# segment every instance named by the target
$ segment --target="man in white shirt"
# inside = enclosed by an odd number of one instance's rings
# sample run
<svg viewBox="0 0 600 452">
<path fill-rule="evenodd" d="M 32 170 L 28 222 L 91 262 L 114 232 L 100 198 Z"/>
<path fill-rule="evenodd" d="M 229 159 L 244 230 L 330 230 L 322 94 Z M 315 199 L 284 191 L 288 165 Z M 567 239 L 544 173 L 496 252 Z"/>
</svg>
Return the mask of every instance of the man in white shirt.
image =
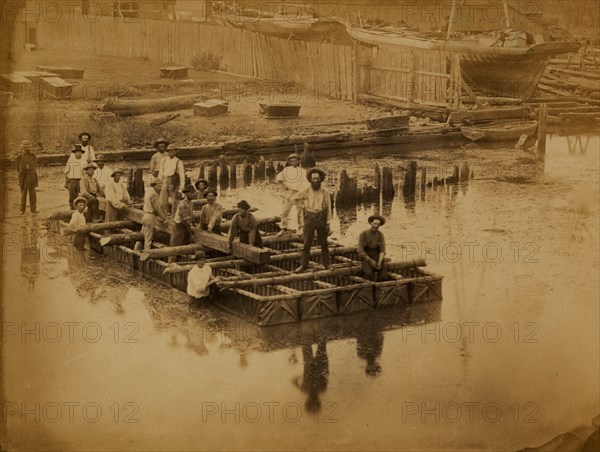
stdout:
<svg viewBox="0 0 600 452">
<path fill-rule="evenodd" d="M 165 138 L 159 138 L 154 144 L 154 146 L 158 151 L 152 155 L 150 163 L 150 172 L 153 177 L 158 177 L 160 168 L 163 160 L 167 157 L 166 149 L 169 143 Z"/>
<path fill-rule="evenodd" d="M 73 201 L 78 197 L 80 186 L 80 182 L 83 172 L 83 168 L 87 163 L 83 157 L 83 150 L 80 145 L 75 145 L 67 162 L 65 169 L 65 188 L 67 188 L 69 192 L 69 206 L 74 209 Z"/>
<path fill-rule="evenodd" d="M 105 215 L 105 222 L 112 222 L 118 220 L 123 208 L 132 203 L 126 187 L 120 180 L 122 172 L 118 171 L 114 171 L 111 175 L 112 179 L 105 187 L 106 206 Z"/>
<path fill-rule="evenodd" d="M 87 132 L 84 132 L 78 135 L 84 153 L 82 157 L 87 163 L 92 163 L 96 158 L 95 154 L 94 149 L 89 143 L 91 140 L 91 134 Z"/>
<path fill-rule="evenodd" d="M 94 162 L 96 163 L 97 167 L 94 173 L 94 176 L 99 183 L 100 187 L 104 190 L 105 186 L 112 180 L 111 175 L 113 171 L 105 162 L 108 160 L 102 155 L 98 154 Z"/>
<path fill-rule="evenodd" d="M 180 193 L 183 189 L 185 185 L 185 172 L 183 164 L 176 156 L 177 148 L 173 145 L 169 145 L 167 149 L 168 156 L 162 161 L 158 178 L 162 182 L 162 187 L 160 195 L 160 207 L 164 216 L 169 216 L 169 202 L 171 202 L 172 208 L 172 213 L 176 212 Z"/>
<path fill-rule="evenodd" d="M 321 247 L 321 256 L 323 265 L 329 270 L 331 267 L 330 257 L 327 240 L 330 229 L 330 223 L 332 218 L 331 199 L 328 191 L 321 186 L 326 176 L 325 172 L 318 168 L 312 168 L 307 171 L 307 178 L 310 182 L 310 187 L 302 190 L 292 197 L 292 202 L 298 202 L 302 207 L 304 211 L 304 229 L 303 234 L 304 244 L 301 259 L 301 265 L 296 270 L 296 272 L 301 272 L 308 269 L 310 257 L 310 250 L 313 243 L 315 232 L 317 236 L 317 242 Z"/>
<path fill-rule="evenodd" d="M 212 269 L 209 264 L 205 264 L 204 260 L 200 260 L 195 267 L 194 267 L 189 271 L 187 281 L 187 292 L 191 299 L 190 302 L 210 302 L 217 295 L 217 291 L 214 285 L 222 280 L 220 277 L 214 277 L 212 273 Z"/>
<path fill-rule="evenodd" d="M 76 249 L 82 252 L 84 249 L 86 234 L 76 232 L 81 228 L 86 226 L 86 219 L 84 213 L 87 206 L 87 200 L 83 197 L 78 197 L 73 201 L 72 205 L 75 210 L 72 215 L 69 223 L 67 229 L 74 233 L 73 244 Z"/>
<path fill-rule="evenodd" d="M 279 236 L 283 235 L 288 230 L 289 218 L 293 204 L 292 197 L 302 190 L 308 187 L 308 183 L 306 177 L 306 171 L 299 166 L 300 158 L 297 154 L 290 154 L 286 161 L 286 167 L 276 176 L 276 183 L 284 188 L 285 192 L 283 202 L 283 207 L 281 217 L 281 230 Z M 296 203 L 298 228 L 302 230 L 304 225 L 302 208 Z"/>
</svg>

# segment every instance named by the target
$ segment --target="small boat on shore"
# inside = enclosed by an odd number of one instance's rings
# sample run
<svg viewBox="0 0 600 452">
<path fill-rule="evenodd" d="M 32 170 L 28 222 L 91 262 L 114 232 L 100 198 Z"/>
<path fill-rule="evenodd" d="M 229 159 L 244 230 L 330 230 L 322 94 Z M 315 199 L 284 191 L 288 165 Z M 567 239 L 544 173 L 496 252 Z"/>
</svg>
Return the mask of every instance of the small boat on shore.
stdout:
<svg viewBox="0 0 600 452">
<path fill-rule="evenodd" d="M 522 135 L 533 136 L 537 128 L 537 121 L 524 121 L 497 123 L 484 125 L 466 126 L 461 126 L 461 131 L 463 135 L 473 141 L 501 141 L 518 140 Z"/>
</svg>

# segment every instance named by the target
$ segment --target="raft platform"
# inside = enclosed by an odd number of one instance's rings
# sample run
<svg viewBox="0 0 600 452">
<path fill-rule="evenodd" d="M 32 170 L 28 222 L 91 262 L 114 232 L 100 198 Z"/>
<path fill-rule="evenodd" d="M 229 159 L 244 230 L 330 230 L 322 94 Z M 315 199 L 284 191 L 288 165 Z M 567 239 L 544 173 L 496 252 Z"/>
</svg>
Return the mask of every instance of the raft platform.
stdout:
<svg viewBox="0 0 600 452">
<path fill-rule="evenodd" d="M 234 242 L 231 254 L 226 253 L 226 236 L 208 233 L 194 228 L 195 244 L 169 248 L 169 225 L 158 220 L 152 250 L 148 253 L 134 250 L 135 242 L 143 240 L 140 230 L 143 213 L 138 204 L 124 209 L 125 219 L 117 222 L 88 224 L 84 232 L 88 234 L 90 249 L 157 281 L 185 292 L 188 273 L 201 258 L 211 265 L 214 275 L 222 277 L 215 303 L 220 308 L 263 326 L 297 323 L 302 321 L 417 304 L 442 299 L 442 277 L 422 269 L 426 264 L 423 260 L 404 262 L 386 262 L 387 270 L 391 277 L 388 281 L 374 282 L 361 277 L 361 267 L 356 247 L 345 247 L 331 240 L 329 245 L 333 268 L 329 271 L 322 265 L 320 246 L 312 247 L 309 269 L 301 273 L 293 273 L 300 263 L 303 238 L 291 232 L 277 237 L 279 218 L 257 218 L 264 246 L 260 248 Z M 71 212 L 59 212 L 48 219 L 48 232 L 64 233 Z M 230 224 L 229 220 L 237 210 L 225 210 L 222 228 L 226 234 Z M 205 200 L 196 200 L 193 205 L 198 209 Z"/>
</svg>

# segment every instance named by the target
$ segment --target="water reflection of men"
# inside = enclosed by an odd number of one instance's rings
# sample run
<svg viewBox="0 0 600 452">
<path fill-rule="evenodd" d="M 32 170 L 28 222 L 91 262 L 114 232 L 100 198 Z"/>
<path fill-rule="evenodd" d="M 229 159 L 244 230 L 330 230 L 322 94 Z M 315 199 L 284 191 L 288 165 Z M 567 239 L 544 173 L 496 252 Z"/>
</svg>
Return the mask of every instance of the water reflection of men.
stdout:
<svg viewBox="0 0 600 452">
<path fill-rule="evenodd" d="M 326 343 L 323 341 L 317 344 L 316 354 L 313 355 L 312 344 L 304 344 L 302 348 L 304 368 L 302 379 L 296 378 L 293 382 L 302 392 L 307 394 L 307 399 L 305 403 L 305 409 L 309 412 L 318 412 L 321 408 L 320 394 L 326 390 L 328 382 L 329 370 Z"/>
<path fill-rule="evenodd" d="M 386 252 L 385 245 L 385 238 L 379 228 L 385 224 L 385 218 L 379 215 L 371 215 L 368 219 L 370 228 L 364 231 L 359 235 L 358 248 L 358 255 L 360 259 L 363 273 L 365 278 L 376 281 L 382 281 L 390 278 L 385 268 L 385 256 Z"/>
<path fill-rule="evenodd" d="M 21 248 L 21 263 L 20 268 L 21 274 L 28 282 L 28 289 L 33 289 L 40 272 L 40 257 L 41 253 L 38 244 L 38 224 L 34 223 L 28 234 L 26 227 L 24 230 L 23 245 Z"/>
<path fill-rule="evenodd" d="M 86 238 L 86 234 L 77 232 L 81 228 L 86 226 L 86 217 L 84 213 L 87 206 L 87 200 L 83 197 L 77 197 L 73 202 L 73 207 L 75 210 L 72 214 L 68 227 L 71 231 L 75 232 L 73 242 L 73 246 L 78 250 L 83 252 L 84 248 Z"/>
<path fill-rule="evenodd" d="M 365 329 L 361 329 L 356 338 L 357 340 L 357 353 L 358 357 L 366 361 L 365 374 L 370 377 L 376 377 L 380 374 L 382 369 L 377 360 L 381 355 L 383 347 L 383 333 L 375 326 L 371 325 Z"/>
</svg>

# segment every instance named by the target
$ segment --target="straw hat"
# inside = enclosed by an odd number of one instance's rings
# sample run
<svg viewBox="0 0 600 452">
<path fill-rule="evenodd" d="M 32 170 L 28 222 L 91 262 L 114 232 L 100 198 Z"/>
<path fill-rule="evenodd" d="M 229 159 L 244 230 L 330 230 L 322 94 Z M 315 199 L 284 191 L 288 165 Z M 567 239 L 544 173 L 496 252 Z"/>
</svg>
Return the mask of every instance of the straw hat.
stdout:
<svg viewBox="0 0 600 452">
<path fill-rule="evenodd" d="M 78 197 L 74 199 L 73 203 L 73 207 L 76 208 L 79 203 L 83 202 L 86 206 L 87 208 L 87 200 L 83 197 Z"/>
</svg>

